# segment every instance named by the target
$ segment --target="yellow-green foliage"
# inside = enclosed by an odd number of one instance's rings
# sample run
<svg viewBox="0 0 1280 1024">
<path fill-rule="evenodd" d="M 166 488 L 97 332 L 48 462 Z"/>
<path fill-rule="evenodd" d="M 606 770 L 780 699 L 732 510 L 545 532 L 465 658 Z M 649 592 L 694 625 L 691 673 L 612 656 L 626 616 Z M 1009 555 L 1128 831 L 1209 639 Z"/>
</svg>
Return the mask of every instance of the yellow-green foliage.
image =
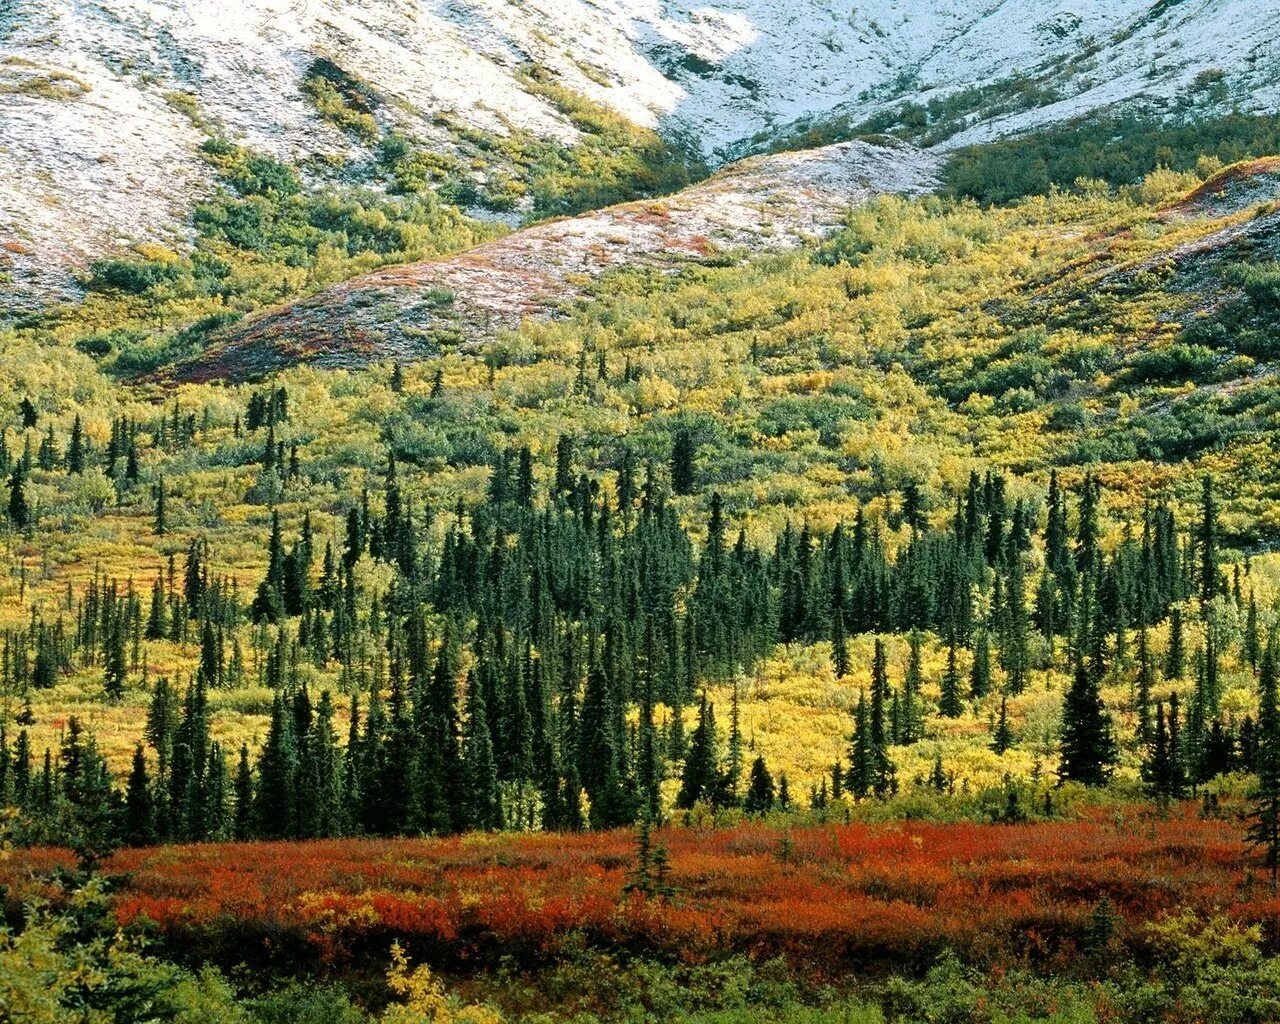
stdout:
<svg viewBox="0 0 1280 1024">
<path fill-rule="evenodd" d="M 15 55 L 0 57 L 0 95 L 10 94 L 32 96 L 50 100 L 62 101 L 79 99 L 92 91 L 91 85 L 80 77 L 68 71 L 54 68 L 46 68 L 34 62 Z"/>
<path fill-rule="evenodd" d="M 898 517 L 903 485 L 919 486 L 934 524 L 944 524 L 970 472 L 994 465 L 1011 473 L 1009 497 L 1042 505 L 1048 467 L 1058 466 L 1068 488 L 1090 467 L 1103 481 L 1108 546 L 1151 498 L 1167 496 L 1190 524 L 1199 473 L 1211 469 L 1220 483 L 1227 546 L 1273 536 L 1279 525 L 1270 435 L 1251 432 L 1247 403 L 1271 402 L 1271 383 L 1222 357 L 1211 375 L 1194 381 L 1126 378 L 1136 360 L 1174 345 L 1194 295 L 1151 286 L 1110 287 L 1136 265 L 1219 227 L 1220 222 L 1163 217 L 1157 209 L 1182 182 L 1164 175 L 1120 194 L 1098 187 L 1034 198 L 1012 208 L 983 210 L 962 201 L 883 199 L 851 214 L 847 230 L 816 250 L 664 275 L 638 269 L 614 274 L 560 320 L 527 324 L 478 353 L 457 351 L 404 368 L 402 391 L 391 390 L 389 367 L 357 372 L 290 369 L 273 382 L 288 389 L 293 415 L 276 439 L 299 446 L 302 479 L 267 497 L 257 476 L 262 436 L 233 436 L 252 388 L 210 385 L 121 387 L 100 373 L 83 342 L 104 332 L 142 332 L 293 293 L 324 277 L 332 241 L 315 241 L 314 262 L 295 267 L 286 257 L 313 244 L 304 224 L 336 202 L 344 225 L 365 225 L 385 208 L 305 196 L 284 169 L 222 145 L 209 154 L 238 189 L 218 201 L 220 213 L 264 201 L 281 223 L 262 253 L 241 251 L 210 230 L 194 258 L 150 249 L 144 262 L 157 281 L 136 292 L 104 287 L 38 326 L 8 333 L 0 347 L 0 408 L 11 410 L 29 393 L 41 411 L 41 425 L 25 438 L 10 425 L 6 441 L 17 452 L 51 422 L 64 448 L 76 413 L 99 452 L 117 415 L 151 425 L 175 402 L 204 425 L 194 445 L 180 450 L 143 449 L 140 484 L 117 489 L 95 469 L 81 477 L 36 470 L 30 484 L 41 522 L 32 536 L 7 535 L 0 624 L 25 624 L 35 608 L 52 621 L 97 570 L 146 591 L 157 572 L 195 536 L 209 539 L 213 573 L 234 575 L 246 597 L 262 577 L 271 498 L 291 539 L 310 510 L 319 544 L 340 540 L 342 515 L 366 486 L 377 494 L 389 446 L 417 509 L 448 510 L 484 494 L 491 462 L 503 448 L 529 444 L 541 479 L 551 474 L 557 436 L 575 434 L 582 462 L 609 489 L 621 442 L 661 467 L 669 457 L 671 432 L 683 426 L 697 436 L 696 493 L 672 500 L 691 530 L 700 532 L 713 490 L 752 544 L 768 544 L 788 520 L 822 532 L 863 510 L 896 549 L 908 536 Z M 801 798 L 845 749 L 851 706 L 869 665 L 869 639 L 851 641 L 854 675 L 836 684 L 828 645 L 780 651 L 743 682 L 743 731 Z M 1063 660 L 1037 648 L 1031 684 L 1008 708 L 1019 748 L 1000 758 L 987 750 L 996 703 L 988 697 L 954 721 L 931 720 L 929 741 L 894 752 L 903 785 L 927 775 L 939 753 L 960 787 L 985 788 L 1005 776 L 1052 772 Z M 54 689 L 34 694 L 36 748 L 51 742 L 71 712 L 91 722 L 113 764 L 122 767 L 139 732 L 147 696 L 138 667 L 118 704 L 103 703 L 101 669 L 85 665 Z M 215 734 L 229 750 L 261 736 L 270 699 L 250 664 L 251 687 L 214 693 Z M 186 678 L 196 664 L 195 640 L 147 644 L 147 675 Z M 413 245 L 441 250 L 485 232 L 441 207 Z M 1132 736 L 1131 663 L 1115 670 L 1103 691 L 1125 741 Z M 1224 664 L 1224 709 L 1239 716 L 1252 707 L 1252 676 L 1230 656 Z M 1277 570 L 1271 558 L 1255 558 L 1244 586 L 1271 620 Z M 231 264 L 226 293 L 196 288 L 202 252 Z M 152 485 L 163 474 L 169 492 L 170 534 L 154 535 Z M 335 276 L 390 254 L 348 247 L 330 255 Z M 935 637 L 925 638 L 925 696 L 935 697 L 943 655 Z M 367 610 L 390 581 L 372 567 L 362 573 L 361 607 Z M 339 687 L 335 667 L 300 669 L 316 690 Z M 901 679 L 903 642 L 890 640 L 890 676 Z M 1121 776 L 1135 778 L 1137 752 L 1127 743 Z M 725 723 L 729 694 L 722 684 L 711 691 Z M 1222 608 L 1223 628 L 1239 629 L 1235 608 Z M 1194 651 L 1199 627 L 1189 621 L 1187 647 Z M 1183 432 L 1164 448 L 1171 423 Z"/>
<path fill-rule="evenodd" d="M 313 61 L 303 81 L 302 90 L 322 118 L 367 145 L 375 142 L 379 134 L 379 126 L 372 113 L 372 90 L 328 59 L 321 58 Z"/>
<path fill-rule="evenodd" d="M 392 946 L 392 966 L 388 974 L 388 985 L 394 995 L 403 1001 L 388 1008 L 380 1019 L 385 1024 L 501 1024 L 502 1019 L 496 1011 L 480 1006 L 458 1006 L 447 995 L 443 986 L 425 965 L 411 970 L 406 956 L 398 943 Z"/>
<path fill-rule="evenodd" d="M 21 931 L 15 933 L 0 927 L 0 1005 L 6 1019 L 24 1024 L 112 1024 L 120 1019 L 116 1012 L 133 1012 L 142 993 L 151 1018 L 189 1024 L 214 1020 L 231 1024 L 251 1024 L 255 1017 L 237 1003 L 230 985 L 211 967 L 194 974 L 146 955 L 139 941 L 116 934 L 86 935 L 80 918 L 101 917 L 107 913 L 99 886 L 93 885 L 72 895 L 66 915 L 57 915 L 34 908 Z"/>
<path fill-rule="evenodd" d="M 705 168 L 651 130 L 642 128 L 611 110 L 555 83 L 546 72 L 532 65 L 521 71 L 520 80 L 526 89 L 550 102 L 579 134 L 573 145 L 558 144 L 508 122 L 503 133 L 486 131 L 442 115 L 436 120 L 448 130 L 461 155 L 434 152 L 393 133 L 383 139 L 380 157 L 400 192 L 414 193 L 433 186 L 443 196 L 464 206 L 478 205 L 500 212 L 521 211 L 530 220 L 574 213 L 636 198 L 672 192 L 705 174 Z"/>
<path fill-rule="evenodd" d="M 330 988 L 303 992 L 290 987 L 253 1000 L 244 1000 L 212 965 L 192 972 L 150 955 L 139 938 L 109 931 L 100 922 L 112 919 L 99 883 L 94 882 L 68 895 L 65 908 L 56 914 L 39 905 L 29 908 L 20 931 L 0 927 L 0 1006 L 6 1020 L 21 1024 L 112 1024 L 144 1004 L 149 1019 L 171 1021 L 175 1024 L 251 1024 L 262 1019 L 279 1020 L 281 1009 L 288 1003 L 308 1020 L 332 1020 L 382 1022 L 386 1024 L 501 1024 L 502 1016 L 488 1007 L 463 1003 L 449 993 L 426 966 L 413 967 L 399 945 L 393 943 L 386 984 L 393 1001 L 380 1015 L 368 1015 Z"/>
</svg>

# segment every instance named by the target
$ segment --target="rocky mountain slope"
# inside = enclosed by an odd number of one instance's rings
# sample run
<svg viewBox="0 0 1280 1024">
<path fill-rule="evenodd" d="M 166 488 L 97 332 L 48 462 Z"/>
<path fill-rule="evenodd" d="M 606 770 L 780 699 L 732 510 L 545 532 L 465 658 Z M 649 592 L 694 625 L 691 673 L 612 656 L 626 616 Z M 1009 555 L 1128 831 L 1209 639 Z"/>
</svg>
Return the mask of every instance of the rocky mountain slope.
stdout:
<svg viewBox="0 0 1280 1024">
<path fill-rule="evenodd" d="M 500 134 L 516 128 L 571 144 L 577 132 L 569 117 L 530 87 L 521 70 L 536 64 L 562 85 L 698 149 L 712 163 L 771 145 L 815 121 L 839 117 L 855 124 L 907 102 L 948 101 L 949 128 L 935 143 L 950 146 L 1128 101 L 1143 101 L 1161 111 L 1194 104 L 1216 109 L 1268 109 L 1280 98 L 1280 0 L 882 0 L 857 6 L 835 0 L 583 0 L 361 0 L 4 0 L 0 13 L 0 265 L 29 296 L 67 285 L 67 271 L 95 255 L 144 239 L 183 240 L 190 206 L 210 185 L 210 171 L 195 151 L 207 133 L 222 132 L 273 155 L 301 163 L 318 154 L 345 157 L 356 170 L 368 147 L 322 116 L 302 86 L 316 60 L 329 60 L 367 89 L 374 121 L 446 151 L 458 124 Z"/>
<path fill-rule="evenodd" d="M 621 267 L 673 268 L 686 261 L 732 257 L 736 251 L 778 251 L 826 236 L 841 225 L 846 210 L 879 194 L 919 195 L 935 188 L 938 157 L 905 144 L 879 146 L 855 140 L 810 151 L 749 158 L 706 181 L 670 197 L 633 203 L 535 225 L 448 259 L 380 269 L 248 322 L 196 358 L 177 367 L 173 374 L 181 380 L 244 380 L 296 362 L 349 367 L 385 359 L 407 360 L 438 352 L 442 343 L 468 347 L 492 340 L 500 329 L 517 327 L 523 318 L 551 317 L 607 271 Z"/>
</svg>

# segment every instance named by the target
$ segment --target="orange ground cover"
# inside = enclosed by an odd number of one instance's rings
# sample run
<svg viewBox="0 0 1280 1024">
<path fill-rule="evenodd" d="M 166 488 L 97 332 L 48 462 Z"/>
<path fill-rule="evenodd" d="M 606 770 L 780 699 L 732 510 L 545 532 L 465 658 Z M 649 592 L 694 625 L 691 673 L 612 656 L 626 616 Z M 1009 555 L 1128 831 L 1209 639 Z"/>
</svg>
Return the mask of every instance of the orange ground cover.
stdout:
<svg viewBox="0 0 1280 1024">
<path fill-rule="evenodd" d="M 797 956 L 833 966 L 932 956 L 945 945 L 976 956 L 1045 958 L 1071 956 L 1099 899 L 1114 903 L 1130 941 L 1141 942 L 1139 923 L 1183 907 L 1273 924 L 1280 911 L 1255 854 L 1242 845 L 1237 820 L 1199 820 L 1190 808 L 1168 820 L 1100 815 L 1091 820 L 1020 825 L 925 824 L 811 826 L 783 831 L 756 823 L 709 831 L 671 827 L 654 834 L 669 856 L 670 897 L 646 897 L 628 891 L 636 840 L 631 832 L 409 840 L 342 840 L 299 843 L 218 844 L 120 851 L 106 870 L 120 876 L 115 910 L 122 925 L 149 921 L 176 941 L 307 944 L 326 957 L 396 937 L 462 960 L 498 952 L 552 953 L 568 932 L 579 931 L 598 943 L 695 959 L 726 950 Z M 59 860 L 53 851 L 27 851 L 0 865 L 0 883 Z"/>
</svg>

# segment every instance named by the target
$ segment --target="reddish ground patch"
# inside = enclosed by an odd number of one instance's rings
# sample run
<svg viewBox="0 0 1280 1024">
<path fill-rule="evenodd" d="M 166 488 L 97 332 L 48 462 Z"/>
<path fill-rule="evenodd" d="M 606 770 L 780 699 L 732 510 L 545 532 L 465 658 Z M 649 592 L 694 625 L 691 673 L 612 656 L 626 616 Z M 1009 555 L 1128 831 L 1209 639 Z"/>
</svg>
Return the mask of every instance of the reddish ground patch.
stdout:
<svg viewBox="0 0 1280 1024">
<path fill-rule="evenodd" d="M 1072 957 L 1097 902 L 1106 896 L 1126 921 L 1129 941 L 1141 945 L 1140 923 L 1183 907 L 1275 925 L 1280 903 L 1273 899 L 1252 853 L 1241 844 L 1239 821 L 1200 821 L 1190 807 L 1173 818 L 1100 816 L 1095 820 L 1010 826 L 959 824 L 834 825 L 781 831 L 753 823 L 716 831 L 665 829 L 654 837 L 668 852 L 670 897 L 629 894 L 635 843 L 632 833 L 475 837 L 438 840 L 359 840 L 190 846 L 119 852 L 107 869 L 124 877 L 115 905 L 121 924 L 150 920 L 177 941 L 309 944 L 325 957 L 383 941 L 393 935 L 467 961 L 497 952 L 551 953 L 568 932 L 578 930 L 601 944 L 698 959 L 726 950 L 792 955 L 833 968 L 925 958 L 947 945 L 977 956 L 1052 960 Z M 55 854 L 35 850 L 0 865 L 0 882 L 53 862 Z"/>
<path fill-rule="evenodd" d="M 1280 156 L 1268 156 L 1231 165 L 1201 184 L 1180 201 L 1167 209 L 1166 213 L 1192 214 L 1209 212 L 1213 200 L 1228 196 L 1233 192 L 1242 189 L 1256 179 L 1280 175 Z"/>
</svg>

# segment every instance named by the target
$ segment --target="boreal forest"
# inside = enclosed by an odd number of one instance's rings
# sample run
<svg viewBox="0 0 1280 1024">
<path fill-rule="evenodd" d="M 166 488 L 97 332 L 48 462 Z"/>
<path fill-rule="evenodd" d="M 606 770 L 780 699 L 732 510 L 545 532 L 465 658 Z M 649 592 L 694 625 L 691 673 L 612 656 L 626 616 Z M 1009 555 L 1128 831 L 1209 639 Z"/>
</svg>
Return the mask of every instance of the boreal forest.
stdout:
<svg viewBox="0 0 1280 1024">
<path fill-rule="evenodd" d="M 160 0 L 0 5 L 0 1020 L 24 1024 L 211 1021 L 250 1024 L 800 1024 L 1264 1022 L 1280 1019 L 1280 75 L 1272 4 L 1123 3 L 1085 17 L 1037 0 L 970 6 L 777 4 L 510 3 L 231 3 L 220 16 Z"/>
</svg>

